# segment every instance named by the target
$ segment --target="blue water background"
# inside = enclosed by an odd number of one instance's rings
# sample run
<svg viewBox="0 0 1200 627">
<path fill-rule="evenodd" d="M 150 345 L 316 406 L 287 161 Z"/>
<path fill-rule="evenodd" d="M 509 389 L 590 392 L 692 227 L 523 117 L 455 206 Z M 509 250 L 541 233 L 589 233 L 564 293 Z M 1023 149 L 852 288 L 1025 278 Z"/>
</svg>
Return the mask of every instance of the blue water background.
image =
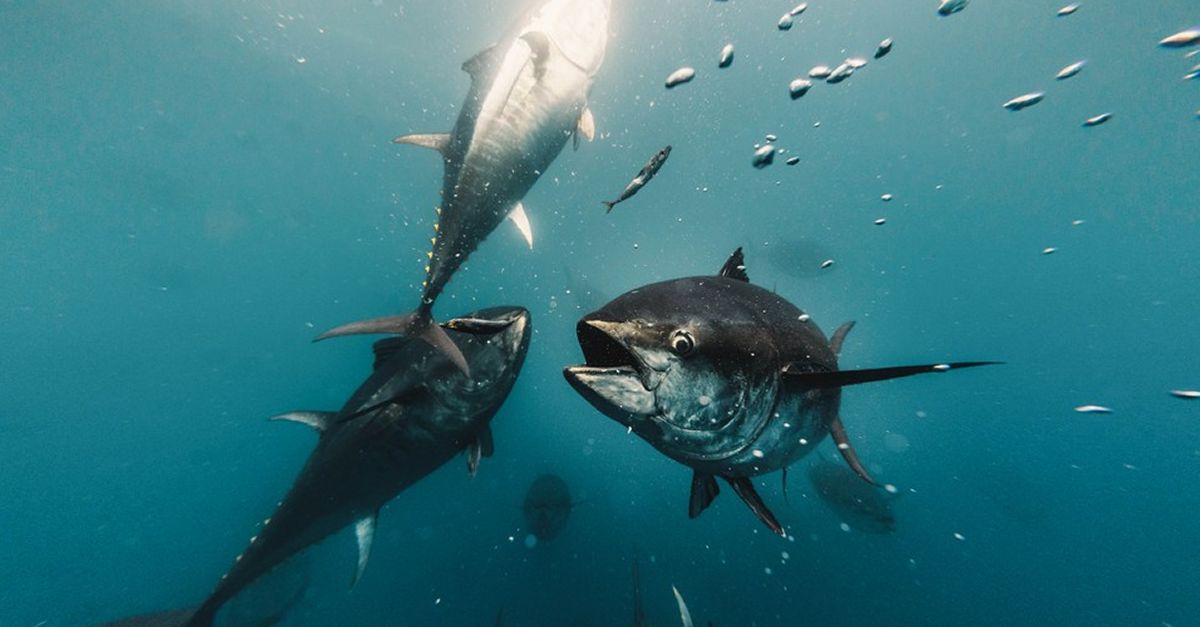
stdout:
<svg viewBox="0 0 1200 627">
<path fill-rule="evenodd" d="M 678 624 L 670 584 L 683 592 L 696 619 L 720 625 L 1200 625 L 1200 405 L 1169 397 L 1168 389 L 1198 387 L 1199 86 L 1178 80 L 1195 63 L 1154 45 L 1162 37 L 1200 22 L 1196 3 L 1087 1 L 1074 17 L 1056 19 L 1057 0 L 981 0 L 942 20 L 932 1 L 820 0 L 785 34 L 774 27 L 787 1 L 615 0 L 610 50 L 591 97 L 600 137 L 575 153 L 568 148 L 526 199 L 538 242 L 532 253 L 506 224 L 477 251 L 436 306 L 442 318 L 495 303 L 529 306 L 537 330 L 523 376 L 494 424 L 496 451 L 473 481 L 455 460 L 383 510 L 371 563 L 359 587 L 347 592 L 356 554 L 348 531 L 313 550 L 310 590 L 285 624 L 489 625 L 502 605 L 509 625 L 626 625 L 632 618 L 631 559 L 639 554 L 649 616 L 658 625 Z M 287 409 L 335 409 L 368 373 L 368 338 L 309 344 L 316 332 L 341 322 L 410 309 L 416 302 L 442 176 L 435 154 L 389 144 L 394 134 L 448 130 L 469 83 L 459 64 L 499 36 L 522 8 L 516 3 L 470 1 L 5 2 L 0 7 L 0 626 L 73 625 L 200 603 L 284 492 L 315 442 L 307 429 L 264 419 Z M 745 246 L 750 277 L 804 307 L 827 332 L 846 319 L 859 321 L 844 350 L 843 368 L 962 359 L 1003 359 L 1003 367 L 865 386 L 846 392 L 842 413 L 860 454 L 880 478 L 901 488 L 894 536 L 844 532 L 795 471 L 788 506 L 773 474 L 758 486 L 794 538 L 773 538 L 727 490 L 697 521 L 685 516 L 690 474 L 583 403 L 561 379 L 561 367 L 579 360 L 573 321 L 608 297 L 653 280 L 715 272 L 734 247 Z M 528 550 L 518 505 L 534 476 L 550 470 L 564 477 L 581 503 L 556 541 Z M 896 38 L 895 52 L 839 85 L 818 85 L 800 102 L 787 99 L 787 82 L 814 65 L 870 53 L 883 37 Z M 605 217 L 598 201 L 614 196 L 658 148 L 675 146 L 667 168 L 637 198 Z M 767 132 L 802 163 L 752 170 L 749 154 Z M 662 78 L 685 63 L 699 69 L 694 83 L 666 92 Z M 1043 89 L 1047 100 L 1018 114 L 1002 110 L 1004 100 Z M 728 40 L 738 47 L 734 67 L 718 72 L 715 55 Z M 1090 63 L 1078 77 L 1056 83 L 1056 70 L 1083 57 Z M 1084 130 L 1081 120 L 1108 110 L 1117 114 L 1107 126 Z M 1115 408 L 1112 415 L 1080 415 L 1071 409 L 1090 402 Z"/>
</svg>

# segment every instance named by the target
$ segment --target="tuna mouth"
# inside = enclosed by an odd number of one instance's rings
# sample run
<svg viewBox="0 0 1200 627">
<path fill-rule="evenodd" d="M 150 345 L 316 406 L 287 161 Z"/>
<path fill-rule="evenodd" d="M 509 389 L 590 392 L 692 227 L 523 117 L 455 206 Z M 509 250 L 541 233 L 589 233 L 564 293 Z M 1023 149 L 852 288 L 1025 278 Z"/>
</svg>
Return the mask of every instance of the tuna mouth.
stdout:
<svg viewBox="0 0 1200 627">
<path fill-rule="evenodd" d="M 585 359 L 585 365 L 566 367 L 563 374 L 569 383 L 596 408 L 627 425 L 633 416 L 650 416 L 656 413 L 654 392 L 644 381 L 643 374 L 651 372 L 624 343 L 613 336 L 620 328 L 619 323 L 584 320 L 577 324 L 577 334 Z"/>
</svg>

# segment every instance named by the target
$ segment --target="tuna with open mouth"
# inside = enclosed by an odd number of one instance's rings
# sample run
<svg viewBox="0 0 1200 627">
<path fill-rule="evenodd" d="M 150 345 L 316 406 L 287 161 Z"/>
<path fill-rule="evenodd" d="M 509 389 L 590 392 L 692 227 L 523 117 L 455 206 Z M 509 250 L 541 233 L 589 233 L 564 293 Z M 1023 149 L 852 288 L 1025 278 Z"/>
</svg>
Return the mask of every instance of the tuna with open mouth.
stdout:
<svg viewBox="0 0 1200 627">
<path fill-rule="evenodd" d="M 565 378 L 587 401 L 669 457 L 694 469 L 688 515 L 696 518 L 718 495 L 717 477 L 724 479 L 750 508 L 773 531 L 783 535 L 785 530 L 753 488 L 752 477 L 788 468 L 831 434 L 848 465 L 866 481 L 874 483 L 854 452 L 838 413 L 843 386 L 982 365 L 993 362 L 964 362 L 839 371 L 837 355 L 851 324 L 842 325 L 829 340 L 804 312 L 772 292 L 749 283 L 741 250 L 736 250 L 717 276 L 683 278 L 640 287 L 617 298 L 577 323 L 577 334 L 587 364 L 565 368 Z"/>
<path fill-rule="evenodd" d="M 454 129 L 450 133 L 398 136 L 393 142 L 432 148 L 442 156 L 445 166 L 442 194 L 420 305 L 409 314 L 356 322 L 330 330 L 316 339 L 353 334 L 395 333 L 421 338 L 448 355 L 459 368 L 469 373 L 467 362 L 439 326 L 433 323 L 432 306 L 453 275 L 506 216 L 512 219 L 532 247 L 532 233 L 522 200 L 560 153 L 569 138 L 592 140 L 596 124 L 587 104 L 591 85 L 603 62 L 607 43 L 610 0 L 547 0 L 534 7 L 501 42 L 482 51 L 464 63 L 463 70 L 471 75 L 472 84 Z M 455 328 L 468 332 L 489 332 L 487 326 L 465 321 Z"/>
</svg>

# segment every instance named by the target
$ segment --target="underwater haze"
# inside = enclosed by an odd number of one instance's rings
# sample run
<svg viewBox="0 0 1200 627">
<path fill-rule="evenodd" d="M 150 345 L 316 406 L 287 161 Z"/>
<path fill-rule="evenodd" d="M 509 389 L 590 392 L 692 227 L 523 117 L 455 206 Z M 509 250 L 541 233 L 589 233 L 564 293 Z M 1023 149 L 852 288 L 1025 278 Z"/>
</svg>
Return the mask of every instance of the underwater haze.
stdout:
<svg viewBox="0 0 1200 627">
<path fill-rule="evenodd" d="M 1055 15 L 1067 0 L 976 0 L 942 18 L 936 0 L 813 0 L 788 31 L 776 26 L 791 0 L 613 0 L 607 54 L 590 93 L 596 141 L 565 149 L 524 200 L 534 233 L 533 251 L 506 221 L 471 256 L 435 305 L 439 320 L 497 304 L 528 307 L 535 333 L 518 383 L 491 425 L 496 448 L 473 479 L 457 457 L 381 510 L 369 568 L 351 590 L 357 556 L 353 530 L 338 532 L 283 568 L 302 570 L 262 604 L 289 597 L 281 625 L 493 626 L 567 626 L 633 625 L 635 559 L 650 624 L 679 625 L 675 585 L 697 623 L 720 626 L 887 625 L 1200 625 L 1200 401 L 1170 394 L 1200 388 L 1200 162 L 1200 80 L 1180 80 L 1200 59 L 1158 41 L 1200 23 L 1196 1 L 1083 0 L 1074 15 Z M 317 440 L 309 428 L 265 420 L 290 409 L 337 409 L 371 370 L 370 337 L 311 342 L 318 332 L 348 321 L 409 311 L 418 301 L 444 173 L 437 153 L 390 143 L 395 135 L 449 131 L 471 83 L 461 64 L 503 35 L 526 8 L 527 0 L 256 0 L 83 2 L 0 1 L 0 627 L 85 625 L 200 604 L 288 489 Z M 727 489 L 701 517 L 688 519 L 690 472 L 584 402 L 563 380 L 562 367 L 581 361 L 575 321 L 620 293 L 658 280 L 715 273 L 739 245 L 751 280 L 806 310 L 826 334 L 848 319 L 858 321 L 841 354 L 844 369 L 961 360 L 1003 360 L 1002 366 L 846 388 L 840 412 L 864 465 L 886 485 L 895 530 L 865 533 L 821 498 L 804 472 L 813 464 L 840 459 L 832 442 L 792 467 L 786 501 L 779 472 L 753 480 L 788 532 L 776 537 Z M 568 522 L 552 541 L 537 542 L 521 512 L 530 483 L 546 472 L 563 478 L 573 500 Z M 836 66 L 850 56 L 870 60 L 849 78 L 790 99 L 787 86 L 817 64 Z M 652 155 L 669 143 L 670 159 L 650 184 L 606 215 L 601 201 L 614 199 Z M 750 162 L 768 133 L 777 136 L 775 164 L 757 170 Z M 1028 92 L 1046 92 L 1041 103 L 1013 112 L 1001 105 Z M 682 65 L 696 68 L 696 79 L 668 90 L 663 80 Z M 232 606 L 220 624 L 254 624 L 256 611 Z M 1079 75 L 1056 81 L 1060 68 L 1087 59 Z M 736 46 L 731 67 L 716 67 L 725 43 Z M 896 41 L 889 55 L 871 58 L 883 38 Z M 1109 111 L 1113 119 L 1090 128 L 1083 121 Z"/>
</svg>

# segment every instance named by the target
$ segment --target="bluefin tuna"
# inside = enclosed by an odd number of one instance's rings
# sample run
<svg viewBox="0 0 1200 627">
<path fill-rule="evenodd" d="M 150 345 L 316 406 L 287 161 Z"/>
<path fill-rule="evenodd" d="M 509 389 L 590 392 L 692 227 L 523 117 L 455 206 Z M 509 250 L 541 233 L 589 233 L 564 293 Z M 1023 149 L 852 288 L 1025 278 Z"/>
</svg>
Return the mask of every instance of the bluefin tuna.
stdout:
<svg viewBox="0 0 1200 627">
<path fill-rule="evenodd" d="M 300 551 L 353 524 L 360 554 L 351 584 L 358 581 L 367 565 L 380 507 L 460 453 L 466 452 L 468 468 L 473 475 L 482 457 L 491 456 L 493 448 L 490 423 L 511 390 L 524 361 L 531 333 L 530 313 L 519 307 L 497 307 L 470 314 L 460 321 L 477 321 L 497 330 L 489 334 L 455 332 L 453 323 L 446 323 L 447 335 L 477 374 L 469 378 L 444 353 L 411 338 L 389 338 L 375 343 L 373 372 L 338 412 L 296 411 L 272 418 L 304 424 L 318 432 L 318 444 L 286 496 L 211 594 L 186 624 L 191 627 L 212 625 L 219 609 L 248 585 Z"/>
<path fill-rule="evenodd" d="M 393 333 L 419 337 L 447 354 L 466 373 L 467 362 L 432 316 L 433 305 L 451 278 L 486 237 L 508 216 L 515 222 L 532 246 L 532 236 L 522 199 L 561 152 L 569 138 L 591 140 L 595 134 L 595 120 L 587 104 L 592 83 L 604 60 L 608 36 L 610 0 L 549 0 L 540 3 L 518 23 L 501 42 L 482 51 L 462 65 L 471 78 L 471 86 L 454 129 L 448 134 L 406 135 L 392 141 L 434 149 L 442 156 L 445 167 L 442 200 L 434 230 L 420 305 L 412 313 L 347 324 L 322 334 L 318 339 L 351 334 Z M 458 331 L 487 333 L 492 329 L 463 326 Z"/>
<path fill-rule="evenodd" d="M 628 292 L 577 322 L 577 334 L 586 364 L 564 368 L 564 376 L 574 389 L 596 408 L 669 457 L 694 470 L 688 512 L 693 519 L 712 503 L 719 490 L 716 478 L 724 479 L 762 522 L 781 536 L 785 530 L 757 493 L 751 478 L 786 468 L 812 451 L 827 436 L 832 436 L 847 464 L 864 480 L 875 483 L 857 458 L 838 412 L 843 386 L 984 365 L 991 362 L 946 363 L 859 370 L 839 370 L 837 355 L 852 324 L 842 325 L 829 340 L 804 312 L 775 293 L 749 283 L 741 249 L 737 249 L 716 276 L 689 277 L 652 284 Z"/>
</svg>

